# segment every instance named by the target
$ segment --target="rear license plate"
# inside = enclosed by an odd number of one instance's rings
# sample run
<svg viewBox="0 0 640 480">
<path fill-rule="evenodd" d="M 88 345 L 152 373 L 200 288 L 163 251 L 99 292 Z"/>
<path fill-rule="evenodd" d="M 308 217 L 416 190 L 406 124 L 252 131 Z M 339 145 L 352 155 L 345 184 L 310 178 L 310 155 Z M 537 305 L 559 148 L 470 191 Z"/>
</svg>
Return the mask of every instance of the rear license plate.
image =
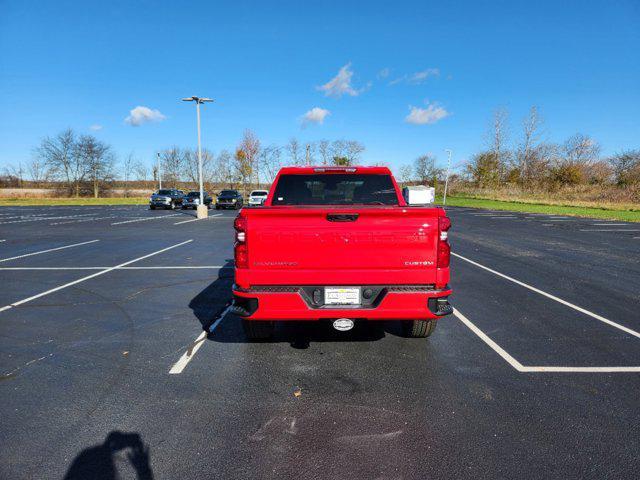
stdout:
<svg viewBox="0 0 640 480">
<path fill-rule="evenodd" d="M 327 287 L 325 290 L 325 305 L 360 305 L 360 287 L 349 287 L 345 288 Z"/>
</svg>

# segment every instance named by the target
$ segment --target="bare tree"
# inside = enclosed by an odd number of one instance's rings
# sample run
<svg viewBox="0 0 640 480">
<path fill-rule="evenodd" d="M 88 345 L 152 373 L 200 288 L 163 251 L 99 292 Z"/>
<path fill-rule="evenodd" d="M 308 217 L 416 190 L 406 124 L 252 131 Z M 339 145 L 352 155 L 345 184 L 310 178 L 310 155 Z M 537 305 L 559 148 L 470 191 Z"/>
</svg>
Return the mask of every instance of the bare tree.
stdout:
<svg viewBox="0 0 640 480">
<path fill-rule="evenodd" d="M 330 149 L 330 142 L 325 139 L 318 141 L 318 146 L 317 148 L 323 165 L 327 165 L 331 160 Z"/>
<path fill-rule="evenodd" d="M 563 156 L 562 160 L 565 164 L 572 165 L 588 165 L 596 161 L 599 156 L 601 148 L 597 142 L 587 135 L 577 133 L 566 140 L 563 146 Z"/>
<path fill-rule="evenodd" d="M 332 142 L 330 147 L 332 163 L 337 163 L 336 160 L 337 159 L 347 158 L 346 151 L 346 141 L 341 139 L 340 140 L 336 140 Z"/>
<path fill-rule="evenodd" d="M 246 153 L 241 148 L 237 148 L 235 155 L 235 166 L 237 173 L 238 177 L 242 184 L 244 197 L 247 195 L 247 183 L 248 179 L 250 179 L 253 172 L 252 170 L 252 166 L 247 157 Z"/>
<path fill-rule="evenodd" d="M 197 150 L 183 150 L 184 167 L 187 180 L 199 188 L 199 163 Z M 202 159 L 203 183 L 209 183 L 213 182 L 215 177 L 214 160 L 214 155 L 207 149 L 203 149 L 201 152 Z"/>
<path fill-rule="evenodd" d="M 357 141 L 353 140 L 345 141 L 345 146 L 346 156 L 349 160 L 349 164 L 351 165 L 358 161 L 362 152 L 364 152 L 365 148 L 364 145 Z"/>
<path fill-rule="evenodd" d="M 22 162 L 18 162 L 17 165 L 9 164 L 5 169 L 6 175 L 9 177 L 15 178 L 16 182 L 17 188 L 23 188 L 23 184 L 24 170 L 22 164 Z"/>
<path fill-rule="evenodd" d="M 27 165 L 27 172 L 31 181 L 33 182 L 36 188 L 40 187 L 42 183 L 46 182 L 49 178 L 50 174 L 45 162 L 38 156 L 35 156 Z"/>
<path fill-rule="evenodd" d="M 177 187 L 183 177 L 185 158 L 184 154 L 178 147 L 174 146 L 174 147 L 161 151 L 160 154 L 161 167 L 162 181 Z"/>
<path fill-rule="evenodd" d="M 628 150 L 617 154 L 608 160 L 612 166 L 615 180 L 618 185 L 627 185 L 640 184 L 640 150 Z"/>
<path fill-rule="evenodd" d="M 415 159 L 414 164 L 414 176 L 423 184 L 428 184 L 431 182 L 432 186 L 436 186 L 438 176 L 442 175 L 442 170 L 436 167 L 436 160 L 433 155 L 427 154 L 428 155 L 423 155 Z"/>
<path fill-rule="evenodd" d="M 69 191 L 77 197 L 80 195 L 81 185 L 85 178 L 88 172 L 88 166 L 85 162 L 77 143 L 75 133 L 70 128 L 53 137 L 45 137 L 36 151 L 38 157 L 50 171 L 53 177 L 65 183 Z"/>
<path fill-rule="evenodd" d="M 134 165 L 133 169 L 138 180 L 142 180 L 141 181 L 146 183 L 149 171 L 147 165 L 140 161 L 137 161 Z"/>
<path fill-rule="evenodd" d="M 285 147 L 288 153 L 291 160 L 291 165 L 300 165 L 300 158 L 299 143 L 296 138 L 292 137 L 289 141 Z"/>
<path fill-rule="evenodd" d="M 265 174 L 266 182 L 271 183 L 282 165 L 281 158 L 281 150 L 278 146 L 272 145 L 262 149 L 259 156 L 259 162 L 261 165 L 261 169 Z"/>
<path fill-rule="evenodd" d="M 494 111 L 493 119 L 489 136 L 491 149 L 498 163 L 500 176 L 504 176 L 506 166 L 510 161 L 510 153 L 507 147 L 508 129 L 508 110 L 505 108 L 500 108 Z"/>
<path fill-rule="evenodd" d="M 523 136 L 522 141 L 516 152 L 515 159 L 515 166 L 518 170 L 518 175 L 520 183 L 529 184 L 532 178 L 532 168 L 539 166 L 540 154 L 544 152 L 540 148 L 540 143 L 542 120 L 536 106 L 532 106 L 527 117 L 523 120 Z"/>
<path fill-rule="evenodd" d="M 124 179 L 124 193 L 125 197 L 129 197 L 130 183 L 132 174 L 134 170 L 134 167 L 136 163 L 133 152 L 131 152 L 123 159 L 122 164 L 122 171 Z"/>
<path fill-rule="evenodd" d="M 399 168 L 398 172 L 398 176 L 401 183 L 405 183 L 405 184 L 411 181 L 412 180 L 413 172 L 411 165 L 403 165 Z"/>
<path fill-rule="evenodd" d="M 238 149 L 243 152 L 243 160 L 246 164 L 247 170 L 249 173 L 248 180 L 251 182 L 254 173 L 258 187 L 260 182 L 259 173 L 258 157 L 260 150 L 260 142 L 255 133 L 250 130 L 245 130 L 244 134 Z"/>
<path fill-rule="evenodd" d="M 82 160 L 87 169 L 87 176 L 91 182 L 94 198 L 98 198 L 100 190 L 107 183 L 112 181 L 114 176 L 113 171 L 115 158 L 109 146 L 90 135 L 83 135 L 79 140 L 77 147 L 79 149 Z"/>
<path fill-rule="evenodd" d="M 215 161 L 217 176 L 217 180 L 222 183 L 228 185 L 228 188 L 233 188 L 233 185 L 236 179 L 236 170 L 232 163 L 232 157 L 230 153 L 226 150 L 222 150 L 217 157 Z"/>
</svg>

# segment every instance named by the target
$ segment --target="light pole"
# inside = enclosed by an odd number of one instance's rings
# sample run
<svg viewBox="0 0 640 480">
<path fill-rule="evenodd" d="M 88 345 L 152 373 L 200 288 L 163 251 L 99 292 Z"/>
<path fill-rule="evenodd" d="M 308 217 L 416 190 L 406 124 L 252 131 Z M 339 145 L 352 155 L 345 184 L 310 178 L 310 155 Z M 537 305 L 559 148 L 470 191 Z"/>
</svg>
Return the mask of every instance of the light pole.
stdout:
<svg viewBox="0 0 640 480">
<path fill-rule="evenodd" d="M 443 205 L 447 204 L 446 203 L 446 198 L 448 186 L 448 182 L 449 178 L 451 161 L 452 151 L 449 149 L 445 149 L 445 150 L 448 154 L 447 171 L 446 169 L 445 185 L 443 199 Z"/>
<path fill-rule="evenodd" d="M 200 104 L 207 102 L 213 102 L 213 99 L 202 97 L 193 96 L 189 98 L 184 98 L 181 100 L 189 102 L 193 101 L 196 103 L 197 121 L 198 151 L 198 167 L 200 200 L 197 209 L 197 218 L 207 218 L 207 208 L 204 202 L 202 157 L 201 152 L 201 140 L 200 117 Z"/>
<path fill-rule="evenodd" d="M 162 189 L 161 175 L 160 166 L 161 162 L 160 161 L 160 152 L 157 152 L 157 173 L 159 186 L 159 190 Z"/>
</svg>

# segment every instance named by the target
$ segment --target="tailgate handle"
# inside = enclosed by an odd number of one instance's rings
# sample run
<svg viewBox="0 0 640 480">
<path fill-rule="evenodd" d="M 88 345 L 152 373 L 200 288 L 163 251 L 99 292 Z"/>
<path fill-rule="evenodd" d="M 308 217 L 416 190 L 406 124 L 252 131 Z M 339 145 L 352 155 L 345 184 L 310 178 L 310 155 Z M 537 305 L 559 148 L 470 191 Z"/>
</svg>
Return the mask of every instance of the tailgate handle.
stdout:
<svg viewBox="0 0 640 480">
<path fill-rule="evenodd" d="M 327 218 L 328 221 L 337 222 L 352 222 L 357 220 L 359 216 L 360 215 L 356 213 L 354 214 L 327 214 L 326 218 Z"/>
</svg>

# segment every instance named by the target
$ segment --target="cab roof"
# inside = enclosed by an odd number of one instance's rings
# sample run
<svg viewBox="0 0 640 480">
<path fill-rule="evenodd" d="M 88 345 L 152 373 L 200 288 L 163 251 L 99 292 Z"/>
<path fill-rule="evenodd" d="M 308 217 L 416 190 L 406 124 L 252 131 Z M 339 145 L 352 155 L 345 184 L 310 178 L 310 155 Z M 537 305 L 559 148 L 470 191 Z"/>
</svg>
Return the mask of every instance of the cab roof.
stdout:
<svg viewBox="0 0 640 480">
<path fill-rule="evenodd" d="M 380 166 L 344 166 L 322 165 L 317 166 L 294 166 L 281 168 L 279 172 L 280 175 L 287 174 L 304 174 L 327 173 L 331 174 L 336 173 L 371 174 L 391 174 L 391 173 L 388 167 Z"/>
</svg>

